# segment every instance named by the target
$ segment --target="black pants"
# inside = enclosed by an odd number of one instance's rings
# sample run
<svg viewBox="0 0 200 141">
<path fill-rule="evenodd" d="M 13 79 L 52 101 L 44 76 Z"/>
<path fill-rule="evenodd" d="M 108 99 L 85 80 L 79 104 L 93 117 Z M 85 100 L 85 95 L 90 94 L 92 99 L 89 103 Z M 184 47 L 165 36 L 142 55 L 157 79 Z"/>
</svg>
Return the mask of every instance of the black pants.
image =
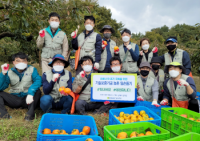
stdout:
<svg viewBox="0 0 200 141">
<path fill-rule="evenodd" d="M 41 95 L 41 91 L 39 90 L 37 90 L 33 98 L 34 101 L 31 104 L 27 105 L 26 102 L 26 97 L 28 96 L 23 97 L 19 97 L 5 92 L 0 92 L 0 118 L 9 117 L 10 117 L 5 107 L 5 105 L 11 108 L 28 108 L 28 113 L 27 111 L 26 116 L 34 117 L 35 114 L 34 111 L 36 108 L 40 100 Z"/>
<path fill-rule="evenodd" d="M 102 71 L 97 71 L 100 73 L 112 73 L 113 72 L 111 68 L 110 67 L 108 68 L 104 67 L 106 68 Z"/>
<path fill-rule="evenodd" d="M 193 99 L 189 101 L 189 104 L 188 109 L 194 111 L 194 112 L 198 112 L 199 114 L 199 104 L 197 99 Z"/>
<path fill-rule="evenodd" d="M 118 103 L 118 106 L 116 107 L 120 108 L 133 107 L 135 106 L 135 103 Z"/>
</svg>

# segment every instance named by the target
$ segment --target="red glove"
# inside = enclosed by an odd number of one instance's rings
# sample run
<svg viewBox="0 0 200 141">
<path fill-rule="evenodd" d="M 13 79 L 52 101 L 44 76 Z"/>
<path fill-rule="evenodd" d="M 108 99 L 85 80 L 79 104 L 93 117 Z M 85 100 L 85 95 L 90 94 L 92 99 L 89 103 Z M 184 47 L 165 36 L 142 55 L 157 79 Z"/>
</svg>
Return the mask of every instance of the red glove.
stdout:
<svg viewBox="0 0 200 141">
<path fill-rule="evenodd" d="M 153 53 L 157 53 L 158 52 L 158 48 L 156 47 L 155 46 L 152 50 Z"/>
<path fill-rule="evenodd" d="M 163 99 L 160 103 L 160 104 L 166 106 L 164 105 L 168 105 L 168 101 L 164 100 Z"/>
<path fill-rule="evenodd" d="M 110 102 L 109 101 L 105 101 L 104 104 L 105 105 L 109 104 Z"/>
<path fill-rule="evenodd" d="M 164 92 L 164 89 L 162 89 L 161 92 Z"/>
<path fill-rule="evenodd" d="M 189 86 L 189 83 L 182 79 L 180 79 L 176 82 L 181 86 Z"/>
<path fill-rule="evenodd" d="M 76 34 L 77 36 L 76 31 L 75 31 L 71 33 L 71 36 L 73 39 L 76 38 Z"/>
<path fill-rule="evenodd" d="M 45 31 L 44 30 L 40 30 L 39 34 L 41 38 L 42 36 L 42 39 L 45 35 Z"/>
<path fill-rule="evenodd" d="M 107 42 L 102 40 L 102 49 L 104 50 L 108 44 L 107 43 Z"/>
<path fill-rule="evenodd" d="M 152 104 L 153 105 L 157 107 L 161 107 L 160 106 L 157 102 L 158 101 L 153 101 Z"/>
<path fill-rule="evenodd" d="M 85 71 L 81 71 L 80 74 L 80 75 L 83 79 L 85 76 Z"/>
<path fill-rule="evenodd" d="M 143 96 L 138 96 L 137 99 L 139 101 L 143 101 L 145 100 L 141 97 Z"/>
</svg>

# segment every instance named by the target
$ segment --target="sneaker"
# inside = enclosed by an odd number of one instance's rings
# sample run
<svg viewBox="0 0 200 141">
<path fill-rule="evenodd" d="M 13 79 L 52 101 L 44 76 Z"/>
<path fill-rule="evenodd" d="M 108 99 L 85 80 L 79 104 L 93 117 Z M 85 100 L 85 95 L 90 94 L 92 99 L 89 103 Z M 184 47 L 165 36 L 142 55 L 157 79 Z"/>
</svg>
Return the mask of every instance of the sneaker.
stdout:
<svg viewBox="0 0 200 141">
<path fill-rule="evenodd" d="M 24 119 L 26 121 L 30 121 L 34 120 L 35 117 L 33 116 L 26 115 Z"/>
</svg>

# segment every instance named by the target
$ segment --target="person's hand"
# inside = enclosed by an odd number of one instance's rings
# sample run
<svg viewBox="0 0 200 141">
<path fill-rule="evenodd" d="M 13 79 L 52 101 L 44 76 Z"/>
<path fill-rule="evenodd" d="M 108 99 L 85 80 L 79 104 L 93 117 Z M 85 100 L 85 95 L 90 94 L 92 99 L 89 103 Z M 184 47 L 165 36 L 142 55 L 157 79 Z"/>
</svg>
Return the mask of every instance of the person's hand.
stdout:
<svg viewBox="0 0 200 141">
<path fill-rule="evenodd" d="M 102 49 L 104 50 L 108 44 L 107 43 L 107 42 L 102 40 Z"/>
<path fill-rule="evenodd" d="M 137 99 L 139 101 L 144 101 L 143 97 L 142 96 L 138 96 Z"/>
<path fill-rule="evenodd" d="M 187 86 L 185 87 L 189 86 L 189 83 L 182 79 L 180 79 L 176 82 L 181 86 Z"/>
<path fill-rule="evenodd" d="M 97 70 L 99 69 L 99 63 L 96 62 L 94 65 L 94 69 Z"/>
<path fill-rule="evenodd" d="M 60 74 L 56 73 L 52 75 L 54 76 L 53 77 L 52 81 L 54 82 L 58 81 L 57 80 L 60 76 Z"/>
<path fill-rule="evenodd" d="M 129 44 L 126 48 L 129 50 L 132 48 L 131 44 L 130 46 Z"/>
<path fill-rule="evenodd" d="M 108 105 L 110 102 L 109 101 L 105 101 L 104 104 L 104 105 Z"/>
<path fill-rule="evenodd" d="M 140 88 L 139 84 L 138 86 L 137 84 L 137 90 L 141 89 Z"/>
<path fill-rule="evenodd" d="M 156 47 L 155 46 L 152 50 L 153 53 L 157 53 L 158 52 L 158 48 Z"/>
<path fill-rule="evenodd" d="M 84 78 L 86 74 L 85 71 L 82 71 L 78 74 L 83 78 Z"/>
<path fill-rule="evenodd" d="M 76 31 L 73 31 L 71 34 L 71 36 L 73 39 L 76 38 L 77 34 Z"/>
<path fill-rule="evenodd" d="M 143 55 L 143 51 L 141 51 L 139 52 L 142 57 Z"/>
<path fill-rule="evenodd" d="M 119 54 L 119 47 L 117 46 L 114 47 L 114 52 L 115 54 Z"/>
<path fill-rule="evenodd" d="M 9 68 L 9 64 L 5 63 L 6 64 L 1 65 L 1 67 L 3 75 L 4 75 L 8 72 Z"/>
<path fill-rule="evenodd" d="M 45 35 L 45 31 L 44 30 L 40 30 L 39 33 L 40 37 L 42 37 L 42 39 Z"/>
<path fill-rule="evenodd" d="M 155 107 L 160 107 L 160 106 L 155 99 L 152 103 L 152 105 L 157 106 Z"/>
<path fill-rule="evenodd" d="M 26 99 L 26 103 L 27 105 L 31 104 L 34 100 L 33 101 L 33 96 L 31 95 L 27 95 Z"/>
<path fill-rule="evenodd" d="M 81 92 L 82 88 L 81 86 L 78 86 L 76 90 L 75 89 L 75 93 L 79 94 Z"/>
<path fill-rule="evenodd" d="M 165 100 L 165 99 L 161 101 L 160 104 L 166 106 L 164 105 L 168 105 L 168 100 Z"/>
<path fill-rule="evenodd" d="M 164 90 L 164 89 L 162 89 L 161 91 L 163 94 Z"/>
</svg>

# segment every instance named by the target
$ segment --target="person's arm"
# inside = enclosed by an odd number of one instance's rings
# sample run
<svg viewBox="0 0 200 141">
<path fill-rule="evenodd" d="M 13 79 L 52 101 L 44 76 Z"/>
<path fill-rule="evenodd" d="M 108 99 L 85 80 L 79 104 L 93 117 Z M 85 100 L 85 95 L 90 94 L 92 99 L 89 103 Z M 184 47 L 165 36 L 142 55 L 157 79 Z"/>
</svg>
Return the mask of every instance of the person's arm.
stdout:
<svg viewBox="0 0 200 141">
<path fill-rule="evenodd" d="M 164 61 L 165 63 L 165 58 L 163 54 L 162 56 L 158 56 L 161 58 L 163 64 Z"/>
<path fill-rule="evenodd" d="M 43 91 L 45 95 L 48 95 L 52 90 L 54 86 L 55 82 L 51 80 L 51 82 L 49 83 L 46 78 L 46 73 L 43 73 L 42 77 Z"/>
<path fill-rule="evenodd" d="M 28 94 L 34 96 L 36 92 L 42 85 L 42 81 L 41 77 L 38 73 L 37 69 L 35 67 L 32 74 L 32 78 L 33 84 L 29 87 L 28 92 Z"/>
<path fill-rule="evenodd" d="M 75 79 L 72 85 L 72 89 L 74 93 L 78 93 L 79 94 L 82 89 L 83 88 L 79 85 L 80 81 L 79 83 L 80 80 L 78 74 L 75 78 Z"/>
<path fill-rule="evenodd" d="M 155 101 L 159 100 L 158 99 L 159 91 L 159 85 L 156 79 L 155 78 L 154 83 L 152 87 L 153 99 Z"/>
<path fill-rule="evenodd" d="M 167 82 L 170 80 L 168 79 L 164 81 L 163 90 L 164 88 L 163 99 L 163 100 L 167 100 L 168 103 L 171 98 L 170 92 L 169 91 L 167 87 Z"/>
<path fill-rule="evenodd" d="M 186 81 L 188 84 L 189 82 L 189 86 L 186 87 L 187 93 L 189 98 L 194 99 L 196 98 L 196 88 L 194 80 L 190 77 L 188 77 Z"/>
<path fill-rule="evenodd" d="M 67 60 L 69 59 L 67 57 L 69 48 L 68 42 L 68 39 L 66 35 L 66 33 L 63 40 L 62 48 L 63 50 L 62 56 L 63 55 L 66 61 Z"/>
<path fill-rule="evenodd" d="M 138 61 L 139 57 L 139 48 L 137 44 L 135 46 L 135 51 L 133 51 L 132 47 L 129 51 L 131 55 L 133 60 L 136 61 Z"/>
<path fill-rule="evenodd" d="M 68 83 L 68 86 L 66 86 L 72 90 L 72 76 L 70 71 L 69 73 L 69 79 L 67 83 Z"/>
<path fill-rule="evenodd" d="M 137 62 L 137 66 L 139 67 L 142 61 L 143 56 L 139 55 L 139 58 Z"/>
<path fill-rule="evenodd" d="M 9 87 L 10 81 L 9 76 L 8 78 L 8 74 L 7 72 L 4 76 L 2 72 L 1 71 L 0 76 L 0 91 L 4 91 L 5 89 Z"/>
<path fill-rule="evenodd" d="M 191 63 L 189 54 L 185 51 L 183 53 L 183 58 L 182 59 L 183 65 L 186 70 L 186 75 L 190 75 L 189 74 L 191 71 Z"/>
<path fill-rule="evenodd" d="M 44 45 L 44 37 L 42 37 L 39 35 L 36 41 L 36 44 L 38 48 L 42 48 Z"/>
<path fill-rule="evenodd" d="M 95 49 L 95 62 L 99 63 L 101 60 L 102 46 L 102 39 L 100 35 L 101 34 L 97 34 L 96 38 Z"/>
<path fill-rule="evenodd" d="M 78 50 L 78 39 L 77 41 L 78 37 L 77 35 L 77 37 L 72 39 L 71 41 L 72 45 L 72 47 L 74 50 Z"/>
</svg>

